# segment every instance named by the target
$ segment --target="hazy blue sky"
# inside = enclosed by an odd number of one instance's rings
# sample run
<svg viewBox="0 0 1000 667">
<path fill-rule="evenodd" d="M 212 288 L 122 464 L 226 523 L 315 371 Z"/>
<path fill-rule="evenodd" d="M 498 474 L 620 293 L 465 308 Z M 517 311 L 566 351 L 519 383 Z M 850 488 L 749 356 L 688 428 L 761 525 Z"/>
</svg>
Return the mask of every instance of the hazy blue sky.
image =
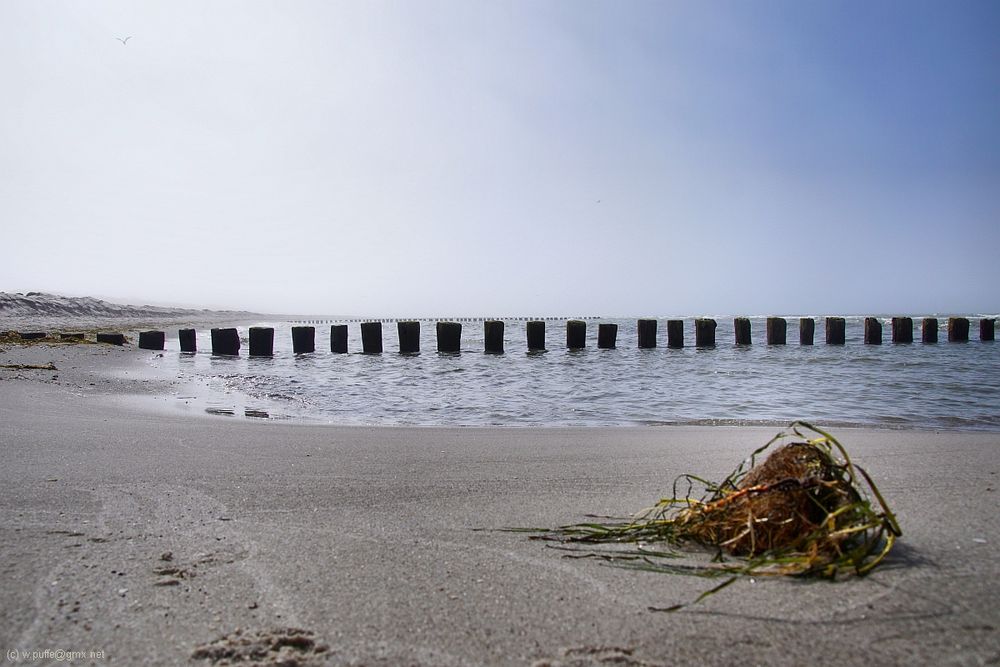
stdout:
<svg viewBox="0 0 1000 667">
<path fill-rule="evenodd" d="M 471 2 L 202 1 L 180 2 L 0 0 L 0 291 L 43 290 L 132 301 L 293 312 L 383 315 L 797 313 L 996 311 L 1000 308 L 1000 2 L 745 1 L 733 2 Z"/>
</svg>

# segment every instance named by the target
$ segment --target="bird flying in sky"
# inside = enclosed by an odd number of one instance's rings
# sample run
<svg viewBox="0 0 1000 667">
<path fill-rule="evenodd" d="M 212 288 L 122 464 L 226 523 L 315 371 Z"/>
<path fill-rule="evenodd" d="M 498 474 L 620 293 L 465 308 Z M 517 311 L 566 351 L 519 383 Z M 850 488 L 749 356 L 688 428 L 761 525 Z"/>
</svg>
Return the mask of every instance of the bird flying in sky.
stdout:
<svg viewBox="0 0 1000 667">
<path fill-rule="evenodd" d="M 115 37 L 115 39 L 119 41 L 124 45 L 125 45 L 128 40 L 132 38 L 132 36 L 128 36 L 124 38 L 119 37 Z"/>
</svg>

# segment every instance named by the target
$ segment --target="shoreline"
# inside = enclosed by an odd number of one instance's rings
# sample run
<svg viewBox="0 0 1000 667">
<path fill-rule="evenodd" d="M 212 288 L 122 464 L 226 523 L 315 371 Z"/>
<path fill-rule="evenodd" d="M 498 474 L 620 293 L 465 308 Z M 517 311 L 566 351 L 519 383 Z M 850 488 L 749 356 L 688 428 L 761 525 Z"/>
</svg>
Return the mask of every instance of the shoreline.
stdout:
<svg viewBox="0 0 1000 667">
<path fill-rule="evenodd" d="M 323 413 L 309 414 L 307 409 L 276 399 L 252 395 L 232 386 L 213 386 L 211 379 L 194 373 L 178 376 L 170 365 L 157 361 L 167 355 L 181 354 L 174 351 L 141 350 L 131 345 L 122 347 L 91 343 L 87 344 L 37 344 L 0 348 L 0 366 L 13 363 L 35 365 L 56 364 L 58 372 L 48 373 L 39 370 L 19 373 L 22 380 L 66 386 L 89 393 L 100 393 L 121 396 L 137 395 L 135 402 L 138 409 L 175 411 L 190 417 L 229 418 L 354 428 L 456 428 L 538 429 L 596 428 L 629 429 L 693 427 L 768 428 L 779 430 L 793 421 L 802 420 L 830 429 L 862 429 L 886 431 L 973 433 L 1000 433 L 1000 426 L 992 423 L 959 424 L 955 425 L 876 422 L 814 418 L 810 419 L 800 415 L 783 419 L 696 419 L 684 421 L 652 420 L 593 424 L 483 423 L 425 423 L 401 421 L 337 421 Z M 11 370 L 0 368 L 0 372 L 11 378 Z"/>
<path fill-rule="evenodd" d="M 0 386 L 0 577 L 6 594 L 0 604 L 0 648 L 105 650 L 108 663 L 212 665 L 210 646 L 234 646 L 233 633 L 267 644 L 285 628 L 302 628 L 329 650 L 294 653 L 302 665 L 596 665 L 613 658 L 626 665 L 769 663 L 802 664 L 819 656 L 845 664 L 987 664 L 1000 658 L 1000 567 L 993 551 L 1000 540 L 996 509 L 1000 470 L 1000 433 L 885 429 L 830 429 L 874 478 L 902 524 L 903 537 L 885 564 L 865 578 L 839 581 L 745 580 L 675 615 L 648 610 L 689 601 L 708 588 L 704 579 L 638 572 L 587 560 L 575 560 L 503 527 L 551 527 L 585 520 L 587 514 L 624 516 L 655 503 L 682 472 L 718 479 L 780 430 L 772 426 L 566 427 L 469 427 L 343 426 L 218 417 L 141 409 L 125 395 L 151 396 L 178 389 L 169 378 L 139 374 L 140 355 L 114 347 L 97 368 L 68 353 L 56 363 L 56 383 L 4 376 Z M 73 664 L 106 664 L 99 658 Z"/>
<path fill-rule="evenodd" d="M 780 427 L 801 419 L 832 428 L 969 432 L 1000 432 L 996 411 L 1000 394 L 987 370 L 1000 349 L 988 344 L 975 352 L 964 344 L 862 346 L 848 354 L 845 346 L 721 345 L 719 349 L 643 350 L 549 350 L 549 354 L 506 355 L 511 364 L 480 353 L 434 359 L 432 332 L 423 331 L 425 354 L 324 354 L 321 344 L 313 356 L 293 353 L 289 326 L 283 325 L 273 357 L 213 356 L 204 347 L 209 332 L 201 331 L 201 352 L 193 355 L 178 351 L 178 339 L 168 332 L 165 351 L 135 350 L 135 356 L 179 379 L 192 382 L 184 407 L 186 413 L 205 412 L 220 416 L 354 426 L 483 426 L 503 428 L 565 427 L 758 426 Z M 129 320 L 107 319 L 106 324 L 137 338 Z M 218 320 L 217 325 L 242 325 L 232 320 Z M 352 338 L 352 348 L 362 344 Z"/>
</svg>

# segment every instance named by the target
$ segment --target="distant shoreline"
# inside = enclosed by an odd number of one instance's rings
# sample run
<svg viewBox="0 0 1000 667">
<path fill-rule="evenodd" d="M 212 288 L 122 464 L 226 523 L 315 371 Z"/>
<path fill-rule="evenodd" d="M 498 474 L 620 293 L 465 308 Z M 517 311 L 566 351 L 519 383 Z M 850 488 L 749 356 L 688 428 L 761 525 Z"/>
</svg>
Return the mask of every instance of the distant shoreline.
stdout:
<svg viewBox="0 0 1000 667">
<path fill-rule="evenodd" d="M 134 329 L 144 327 L 176 325 L 206 325 L 228 323 L 249 322 L 276 316 L 246 311 L 195 309 L 144 305 L 138 306 L 117 304 L 90 297 L 67 297 L 39 292 L 19 293 L 15 294 L 0 292 L 0 330 L 81 329 Z"/>
</svg>

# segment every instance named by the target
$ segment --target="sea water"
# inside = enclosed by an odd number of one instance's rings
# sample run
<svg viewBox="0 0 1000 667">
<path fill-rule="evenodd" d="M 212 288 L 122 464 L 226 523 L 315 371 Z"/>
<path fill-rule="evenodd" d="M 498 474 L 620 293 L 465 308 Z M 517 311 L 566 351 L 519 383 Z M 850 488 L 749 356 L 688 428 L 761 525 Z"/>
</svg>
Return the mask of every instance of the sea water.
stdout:
<svg viewBox="0 0 1000 667">
<path fill-rule="evenodd" d="M 846 345 L 826 345 L 823 317 L 816 317 L 815 345 L 799 345 L 797 318 L 788 318 L 788 345 L 766 345 L 764 318 L 752 318 L 752 345 L 735 346 L 732 317 L 717 317 L 716 347 L 695 348 L 693 318 L 685 318 L 685 348 L 666 348 L 666 319 L 658 320 L 657 348 L 638 350 L 635 318 L 588 320 L 586 349 L 566 350 L 565 319 L 546 322 L 547 352 L 527 352 L 524 320 L 506 320 L 504 354 L 485 354 L 482 321 L 463 322 L 462 353 L 437 353 L 434 320 L 421 321 L 420 354 L 399 354 L 395 322 L 383 324 L 383 354 L 361 354 L 360 324 L 349 323 L 349 354 L 330 353 L 328 321 L 316 326 L 316 353 L 293 355 L 290 322 L 259 322 L 276 329 L 273 358 L 248 358 L 247 327 L 238 328 L 244 344 L 239 357 L 211 356 L 209 331 L 198 331 L 199 354 L 181 354 L 175 332 L 158 364 L 182 378 L 207 383 L 217 391 L 208 411 L 260 417 L 285 418 L 350 425 L 542 426 L 705 424 L 780 424 L 799 419 L 830 425 L 1000 430 L 1000 344 L 979 341 L 978 316 L 970 316 L 970 342 L 948 343 L 944 317 L 938 344 L 920 343 L 920 317 L 914 317 L 916 343 L 892 344 L 890 318 L 883 318 L 883 345 L 863 344 L 863 317 L 847 317 Z M 616 349 L 597 349 L 598 321 L 619 324 Z"/>
</svg>

